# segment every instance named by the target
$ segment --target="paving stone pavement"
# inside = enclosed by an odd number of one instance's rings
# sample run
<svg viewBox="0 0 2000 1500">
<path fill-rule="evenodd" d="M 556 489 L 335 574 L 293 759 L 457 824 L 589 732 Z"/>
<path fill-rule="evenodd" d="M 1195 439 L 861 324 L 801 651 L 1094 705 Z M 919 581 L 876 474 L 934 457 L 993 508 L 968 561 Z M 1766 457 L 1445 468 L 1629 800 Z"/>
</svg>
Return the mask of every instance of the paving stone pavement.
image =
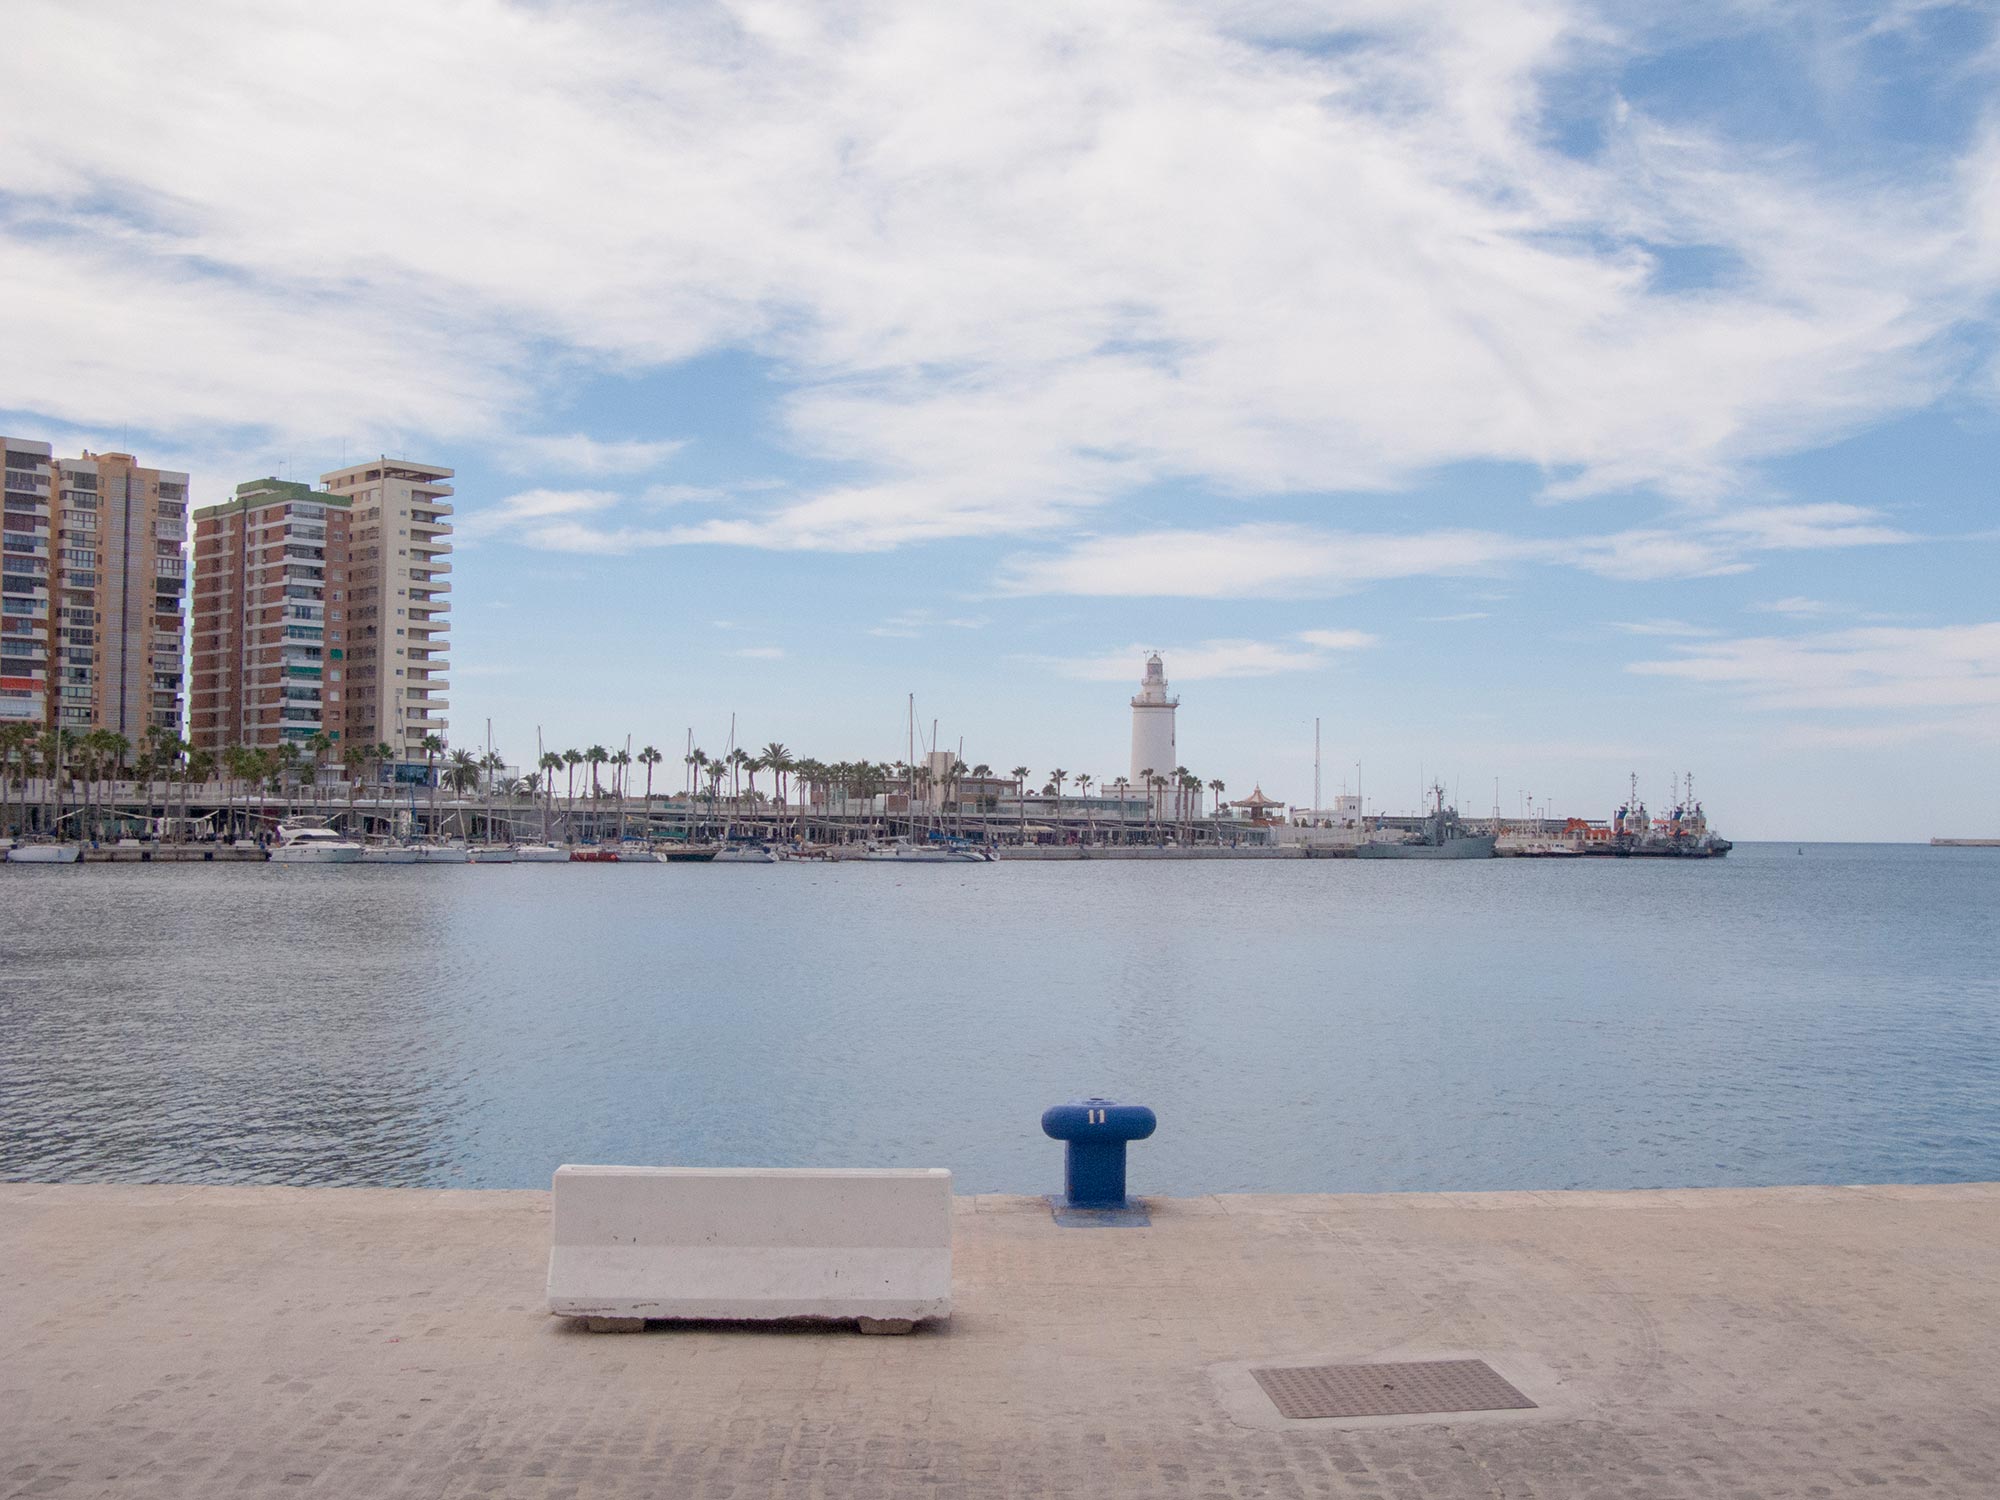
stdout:
<svg viewBox="0 0 2000 1500">
<path fill-rule="evenodd" d="M 546 1193 L 0 1185 L 0 1496 L 521 1496 L 821 1497 L 1176 1496 L 1577 1497 L 2000 1496 L 2000 1185 L 1538 1194 L 1152 1199 L 1150 1229 L 1058 1229 L 1038 1198 L 961 1198 L 955 1224 L 956 1314 L 948 1327 L 883 1339 L 843 1330 L 661 1329 L 595 1336 L 545 1316 L 541 1299 L 549 1227 Z M 1533 1412 L 1344 1423 L 1282 1420 L 1247 1373 L 1256 1363 L 1482 1357 L 1541 1405 Z"/>
</svg>

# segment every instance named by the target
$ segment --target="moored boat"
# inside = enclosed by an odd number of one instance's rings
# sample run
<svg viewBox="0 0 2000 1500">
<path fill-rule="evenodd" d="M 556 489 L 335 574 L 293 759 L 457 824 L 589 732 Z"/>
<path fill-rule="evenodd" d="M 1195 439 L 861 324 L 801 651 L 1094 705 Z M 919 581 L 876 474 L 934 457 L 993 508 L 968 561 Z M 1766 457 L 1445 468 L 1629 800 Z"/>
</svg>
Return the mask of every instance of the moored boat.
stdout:
<svg viewBox="0 0 2000 1500">
<path fill-rule="evenodd" d="M 17 843 L 5 851 L 6 862 L 20 864 L 76 864 L 81 858 L 81 846 L 76 844 L 52 843 Z"/>
<path fill-rule="evenodd" d="M 473 845 L 468 851 L 469 862 L 475 864 L 503 864 L 516 862 L 518 856 L 513 846 L 497 844 Z"/>
<path fill-rule="evenodd" d="M 278 830 L 278 841 L 269 854 L 270 862 L 292 864 L 348 864 L 361 862 L 364 845 L 324 825 L 280 823 Z"/>
<path fill-rule="evenodd" d="M 524 843 L 514 847 L 514 862 L 567 862 L 569 856 L 567 851 L 556 846 L 544 843 Z"/>
<path fill-rule="evenodd" d="M 724 847 L 713 854 L 711 862 L 735 864 L 776 864 L 779 858 L 768 846 L 755 843 L 735 843 Z"/>
<path fill-rule="evenodd" d="M 1472 834 L 1462 825 L 1455 808 L 1444 807 L 1442 784 L 1433 784 L 1433 809 L 1425 818 L 1422 828 L 1394 840 L 1373 840 L 1356 846 L 1353 857 L 1365 859 L 1405 859 L 1450 860 L 1491 859 L 1497 856 L 1497 834 Z"/>
<path fill-rule="evenodd" d="M 859 853 L 847 857 L 862 862 L 911 864 L 924 863 L 980 864 L 992 862 L 994 857 L 991 851 L 962 841 L 954 840 L 938 840 L 915 844 L 904 838 L 866 845 Z"/>
</svg>

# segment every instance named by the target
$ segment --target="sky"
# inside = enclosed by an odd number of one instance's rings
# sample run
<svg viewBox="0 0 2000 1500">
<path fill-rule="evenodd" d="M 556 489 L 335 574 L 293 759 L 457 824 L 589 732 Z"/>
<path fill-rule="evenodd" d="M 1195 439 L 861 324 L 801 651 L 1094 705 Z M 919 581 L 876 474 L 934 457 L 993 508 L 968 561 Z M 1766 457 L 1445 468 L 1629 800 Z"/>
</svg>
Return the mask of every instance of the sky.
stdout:
<svg viewBox="0 0 2000 1500">
<path fill-rule="evenodd" d="M 1309 803 L 1318 723 L 1321 786 L 1396 811 L 1439 779 L 1463 809 L 1608 815 L 1633 776 L 1656 807 L 1683 773 L 1731 837 L 1869 840 L 2000 834 L 2000 106 L 1995 3 L 1702 0 L 1670 7 L 1563 0 L 1100 0 L 1088 7 L 913 3 L 600 3 L 13 0 L 0 124 L 0 431 L 190 471 L 198 504 L 266 473 L 301 480 L 378 452 L 457 470 L 450 738 L 532 763 L 535 746 L 656 745 L 668 753 L 774 741 L 823 760 L 903 758 L 909 713 L 969 763 L 1112 778 L 1127 770 L 1130 696 L 1149 648 L 1164 652 L 1185 764 L 1205 779 Z"/>
</svg>

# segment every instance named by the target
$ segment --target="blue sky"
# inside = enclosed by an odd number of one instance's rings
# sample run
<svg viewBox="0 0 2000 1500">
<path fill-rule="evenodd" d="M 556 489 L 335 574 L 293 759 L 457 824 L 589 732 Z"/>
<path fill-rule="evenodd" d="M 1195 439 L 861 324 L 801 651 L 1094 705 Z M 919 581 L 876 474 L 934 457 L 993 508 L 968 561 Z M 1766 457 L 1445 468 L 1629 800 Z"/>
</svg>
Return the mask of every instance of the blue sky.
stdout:
<svg viewBox="0 0 2000 1500">
<path fill-rule="evenodd" d="M 307 479 L 357 453 L 400 452 L 460 471 L 450 716 L 455 737 L 529 757 L 534 742 L 721 746 L 728 733 L 828 758 L 900 756 L 907 693 L 970 762 L 1118 775 L 1141 649 L 1165 650 L 1189 767 L 1305 801 L 1317 715 L 1328 791 L 1360 777 L 1372 806 L 1407 807 L 1435 774 L 1471 809 L 1535 802 L 1602 817 L 1635 771 L 1650 801 L 1691 770 L 1717 824 L 1737 836 L 1903 838 L 2000 831 L 2000 520 L 1992 503 L 2000 441 L 2000 159 L 1992 4 L 1232 3 L 1111 0 L 1074 16 L 984 4 L 454 5 L 22 4 L 9 14 L 26 68 L 0 103 L 0 268 L 13 292 L 0 404 L 3 430 L 189 468 L 204 500 L 265 472 Z"/>
</svg>

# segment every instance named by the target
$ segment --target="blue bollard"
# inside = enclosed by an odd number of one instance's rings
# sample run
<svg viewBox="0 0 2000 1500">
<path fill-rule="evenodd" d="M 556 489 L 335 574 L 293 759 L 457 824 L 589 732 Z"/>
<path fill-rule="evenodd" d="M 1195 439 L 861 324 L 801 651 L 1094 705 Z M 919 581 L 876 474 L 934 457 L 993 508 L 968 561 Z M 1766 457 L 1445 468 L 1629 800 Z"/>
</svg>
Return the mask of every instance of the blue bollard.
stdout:
<svg viewBox="0 0 2000 1500">
<path fill-rule="evenodd" d="M 1042 1127 L 1048 1136 L 1066 1142 L 1064 1208 L 1083 1210 L 1126 1210 L 1126 1166 L 1127 1142 L 1148 1138 L 1158 1125 L 1154 1111 L 1144 1106 L 1118 1104 L 1106 1099 L 1092 1098 L 1051 1107 L 1042 1116 Z"/>
</svg>

